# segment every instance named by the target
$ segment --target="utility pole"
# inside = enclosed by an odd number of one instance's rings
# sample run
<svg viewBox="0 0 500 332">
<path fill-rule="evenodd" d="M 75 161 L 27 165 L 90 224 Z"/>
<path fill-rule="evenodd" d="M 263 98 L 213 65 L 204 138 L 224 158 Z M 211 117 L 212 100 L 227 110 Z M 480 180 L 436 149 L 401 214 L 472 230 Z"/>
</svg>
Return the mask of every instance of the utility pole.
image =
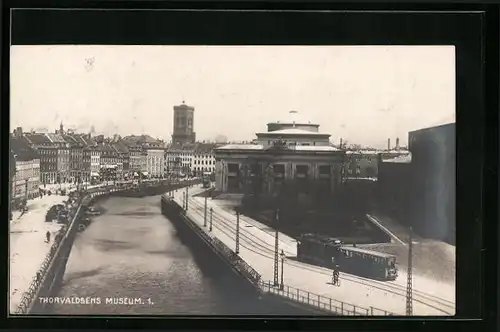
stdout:
<svg viewBox="0 0 500 332">
<path fill-rule="evenodd" d="M 274 262 L 274 286 L 278 286 L 279 284 L 278 275 L 279 265 L 279 252 L 278 254 L 279 246 L 279 234 L 278 230 L 279 218 L 279 209 L 276 210 L 275 219 L 275 250 L 274 255 L 275 253 Z"/>
<path fill-rule="evenodd" d="M 186 210 L 186 193 L 184 192 L 182 196 L 183 198 L 183 209 Z"/>
<path fill-rule="evenodd" d="M 210 211 L 210 224 L 209 231 L 212 232 L 212 221 L 213 213 L 213 209 L 211 206 Z"/>
<path fill-rule="evenodd" d="M 239 212 L 236 212 L 236 251 L 235 249 L 236 254 L 239 254 L 239 223 Z"/>
<path fill-rule="evenodd" d="M 406 305 L 406 314 L 407 316 L 411 316 L 413 315 L 412 284 L 412 231 L 412 227 L 409 227 L 409 239 L 408 260 L 407 281 Z"/>
<path fill-rule="evenodd" d="M 207 196 L 205 196 L 204 199 L 204 227 L 208 226 L 207 225 Z"/>
<path fill-rule="evenodd" d="M 285 255 L 284 250 L 281 250 L 281 255 L 280 253 L 281 259 L 281 277 L 280 290 L 283 290 L 284 288 L 284 278 L 283 280 L 284 263 Z"/>
<path fill-rule="evenodd" d="M 25 203 L 27 206 L 28 194 L 28 179 L 25 179 Z"/>
</svg>

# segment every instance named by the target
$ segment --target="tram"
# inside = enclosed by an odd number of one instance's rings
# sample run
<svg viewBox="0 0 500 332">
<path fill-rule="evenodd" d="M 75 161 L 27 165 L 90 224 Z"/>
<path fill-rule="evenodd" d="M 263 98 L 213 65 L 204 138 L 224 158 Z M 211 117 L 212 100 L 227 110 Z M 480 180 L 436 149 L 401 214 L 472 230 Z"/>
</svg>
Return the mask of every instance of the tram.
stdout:
<svg viewBox="0 0 500 332">
<path fill-rule="evenodd" d="M 387 281 L 396 279 L 398 275 L 398 270 L 396 266 L 396 257 L 393 255 L 365 249 L 354 247 L 346 246 L 339 240 L 334 238 L 313 234 L 302 234 L 297 246 L 298 260 L 317 265 L 332 268 L 338 264 L 340 271 L 365 277 L 374 279 Z"/>
</svg>

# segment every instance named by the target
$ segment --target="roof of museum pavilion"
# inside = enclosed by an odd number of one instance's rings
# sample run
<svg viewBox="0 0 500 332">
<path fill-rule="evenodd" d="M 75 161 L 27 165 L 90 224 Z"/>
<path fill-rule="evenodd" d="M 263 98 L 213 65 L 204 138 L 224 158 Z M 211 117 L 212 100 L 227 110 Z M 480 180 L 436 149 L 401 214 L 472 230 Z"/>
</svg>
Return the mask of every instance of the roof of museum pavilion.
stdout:
<svg viewBox="0 0 500 332">
<path fill-rule="evenodd" d="M 231 144 L 223 146 L 214 149 L 217 150 L 238 150 L 253 151 L 257 151 L 272 150 L 272 148 L 263 146 L 265 145 L 255 144 Z M 285 150 L 305 152 L 307 151 L 314 152 L 328 152 L 343 151 L 333 146 L 309 146 L 297 145 L 292 148 L 288 148 Z"/>
<path fill-rule="evenodd" d="M 331 136 L 330 134 L 317 132 L 310 131 L 296 128 L 290 128 L 288 129 L 284 129 L 267 132 L 256 133 L 257 136 L 277 136 L 284 135 L 303 136 L 320 136 L 327 137 Z"/>
<path fill-rule="evenodd" d="M 319 124 L 313 123 L 311 121 L 304 118 L 297 111 L 293 110 L 291 112 L 290 110 L 286 117 L 280 120 L 268 123 L 269 124 L 288 124 L 302 125 L 319 126 Z"/>
</svg>

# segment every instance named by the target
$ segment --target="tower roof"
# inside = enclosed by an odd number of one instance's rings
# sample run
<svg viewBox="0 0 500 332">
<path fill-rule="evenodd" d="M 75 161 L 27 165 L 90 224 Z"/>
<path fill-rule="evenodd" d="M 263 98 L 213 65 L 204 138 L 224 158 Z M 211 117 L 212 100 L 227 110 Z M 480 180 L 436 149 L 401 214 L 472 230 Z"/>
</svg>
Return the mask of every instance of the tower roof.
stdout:
<svg viewBox="0 0 500 332">
<path fill-rule="evenodd" d="M 192 106 L 190 106 L 186 104 L 185 103 L 184 99 L 180 105 L 174 105 L 174 110 L 179 109 L 189 110 L 193 110 L 194 112 L 194 107 Z"/>
</svg>

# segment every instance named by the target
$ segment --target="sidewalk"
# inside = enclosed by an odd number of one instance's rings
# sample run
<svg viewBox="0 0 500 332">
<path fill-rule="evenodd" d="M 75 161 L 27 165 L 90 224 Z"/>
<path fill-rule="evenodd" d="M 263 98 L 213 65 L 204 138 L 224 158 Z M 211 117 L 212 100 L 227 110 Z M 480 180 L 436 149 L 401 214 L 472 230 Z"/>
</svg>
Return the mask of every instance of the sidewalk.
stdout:
<svg viewBox="0 0 500 332">
<path fill-rule="evenodd" d="M 45 222 L 46 213 L 54 204 L 61 204 L 69 197 L 57 195 L 46 196 L 28 201 L 28 211 L 22 215 L 17 211 L 13 212 L 13 218 L 9 226 L 9 260 L 10 288 L 9 292 L 10 296 L 10 312 L 14 312 L 19 304 L 23 293 L 27 290 L 49 251 L 55 236 L 63 225 L 50 222 Z M 45 235 L 47 231 L 51 231 L 51 243 L 45 243 Z"/>
<path fill-rule="evenodd" d="M 412 234 L 413 249 L 413 274 L 432 280 L 437 283 L 442 287 L 450 286 L 455 287 L 456 281 L 456 247 L 442 241 L 423 238 L 415 234 Z M 390 218 L 381 214 L 375 213 L 367 216 L 371 221 L 391 236 L 393 240 L 391 244 L 358 245 L 365 248 L 396 255 L 400 270 L 406 270 L 408 261 L 408 229 Z"/>
<path fill-rule="evenodd" d="M 296 261 L 296 240 L 279 233 L 279 250 L 283 249 L 287 257 L 284 266 L 284 284 L 317 294 L 365 308 L 373 307 L 400 315 L 405 315 L 405 286 L 394 282 L 380 282 L 345 274 L 341 275 L 342 287 L 335 287 L 330 284 L 332 271 L 328 269 L 315 266 Z M 273 280 L 274 272 L 274 231 L 252 219 L 243 216 L 240 220 L 240 257 L 262 275 L 262 280 Z M 414 315 L 435 315 L 454 314 L 454 288 L 451 295 L 449 289 L 439 291 L 435 288 L 430 289 L 414 289 Z M 231 213 L 220 208 L 216 200 L 207 199 L 207 209 L 214 208 L 213 232 L 206 232 L 211 236 L 215 236 L 234 251 L 235 245 L 235 231 L 236 217 Z M 194 197 L 190 201 L 188 216 L 203 228 L 204 198 Z M 182 205 L 182 190 L 174 195 L 176 201 Z M 423 287 L 428 285 L 415 281 L 415 286 Z M 195 190 L 190 190 L 191 195 L 195 194 Z"/>
</svg>

